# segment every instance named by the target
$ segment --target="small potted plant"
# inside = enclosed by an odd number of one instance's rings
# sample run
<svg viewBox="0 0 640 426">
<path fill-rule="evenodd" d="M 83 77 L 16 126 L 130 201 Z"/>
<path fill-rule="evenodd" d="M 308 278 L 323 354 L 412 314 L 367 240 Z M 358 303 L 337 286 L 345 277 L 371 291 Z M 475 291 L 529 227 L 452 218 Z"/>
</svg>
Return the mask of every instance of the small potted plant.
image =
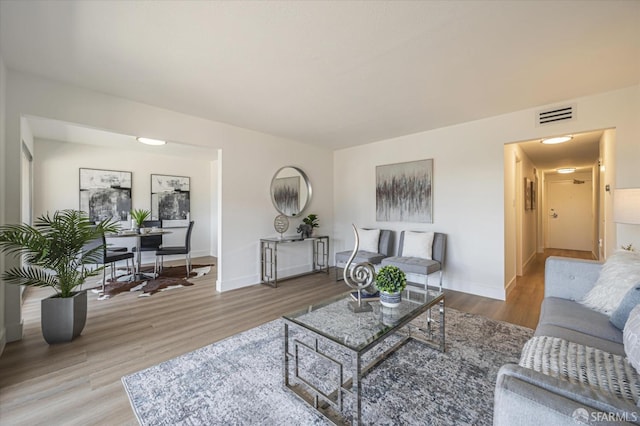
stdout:
<svg viewBox="0 0 640 426">
<path fill-rule="evenodd" d="M 314 230 L 316 228 L 320 226 L 318 222 L 318 215 L 313 213 L 311 213 L 311 214 L 303 219 L 302 220 L 302 224 L 307 225 L 305 228 L 307 231 L 307 237 L 309 237 L 313 236 Z"/>
<path fill-rule="evenodd" d="M 130 213 L 132 220 L 132 228 L 139 230 L 143 228 L 143 224 L 146 219 L 150 216 L 150 211 L 143 209 L 133 209 Z"/>
<path fill-rule="evenodd" d="M 380 301 L 383 306 L 391 308 L 399 306 L 401 299 L 401 292 L 406 288 L 406 274 L 396 266 L 388 265 L 381 268 L 377 274 L 375 283 L 380 293 Z"/>
</svg>

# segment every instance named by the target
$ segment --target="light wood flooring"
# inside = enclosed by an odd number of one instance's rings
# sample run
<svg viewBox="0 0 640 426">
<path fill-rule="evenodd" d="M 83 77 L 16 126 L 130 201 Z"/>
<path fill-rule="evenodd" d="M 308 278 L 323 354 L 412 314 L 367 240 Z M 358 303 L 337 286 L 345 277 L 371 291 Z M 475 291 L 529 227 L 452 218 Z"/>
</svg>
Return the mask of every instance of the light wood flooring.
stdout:
<svg viewBox="0 0 640 426">
<path fill-rule="evenodd" d="M 134 293 L 118 295 L 108 300 L 99 301 L 90 292 L 87 324 L 81 336 L 70 343 L 49 346 L 42 338 L 40 328 L 40 299 L 50 294 L 44 289 L 29 289 L 23 306 L 24 340 L 8 344 L 0 358 L 0 425 L 136 425 L 136 421 L 120 379 L 124 376 L 280 317 L 285 313 L 348 290 L 343 282 L 336 283 L 332 273 L 312 275 L 281 282 L 277 289 L 259 285 L 218 294 L 215 290 L 215 274 L 206 275 L 193 286 L 167 291 L 143 298 Z M 446 290 L 446 306 L 533 328 L 537 322 L 543 291 L 544 258 L 549 255 L 590 258 L 587 252 L 549 251 L 538 255 L 528 274 L 520 278 L 506 302 Z M 193 259 L 195 264 L 208 264 L 214 262 L 214 258 Z"/>
</svg>

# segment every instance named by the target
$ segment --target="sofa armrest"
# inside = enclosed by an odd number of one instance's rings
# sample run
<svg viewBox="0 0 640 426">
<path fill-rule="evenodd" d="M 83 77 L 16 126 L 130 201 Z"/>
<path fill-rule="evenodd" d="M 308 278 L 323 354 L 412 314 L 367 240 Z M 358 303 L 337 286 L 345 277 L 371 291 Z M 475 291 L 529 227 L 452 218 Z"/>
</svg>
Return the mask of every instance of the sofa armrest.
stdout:
<svg viewBox="0 0 640 426">
<path fill-rule="evenodd" d="M 545 297 L 555 297 L 573 300 L 581 300 L 591 288 L 595 285 L 602 267 L 602 263 L 592 260 L 576 259 L 552 256 L 546 259 L 545 274 Z"/>
<path fill-rule="evenodd" d="M 550 376 L 513 364 L 507 364 L 500 369 L 496 383 L 493 425 L 565 425 L 573 423 L 580 414 L 588 417 L 580 419 L 587 424 L 605 424 L 615 419 L 614 424 L 640 424 L 640 408 L 631 402 L 617 397 L 607 392 L 599 392 L 589 387 L 576 384 Z"/>
</svg>

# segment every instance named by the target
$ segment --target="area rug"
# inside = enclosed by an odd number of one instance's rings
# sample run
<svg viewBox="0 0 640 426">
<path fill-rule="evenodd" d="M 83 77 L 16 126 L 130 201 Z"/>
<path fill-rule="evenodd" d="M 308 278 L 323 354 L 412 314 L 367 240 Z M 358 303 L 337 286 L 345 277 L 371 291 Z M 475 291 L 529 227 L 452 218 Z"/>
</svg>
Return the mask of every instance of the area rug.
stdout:
<svg viewBox="0 0 640 426">
<path fill-rule="evenodd" d="M 189 280 L 203 276 L 209 273 L 214 265 L 193 265 L 189 278 L 186 278 L 186 270 L 185 266 L 164 267 L 159 276 L 153 279 L 130 281 L 107 280 L 104 293 L 100 295 L 99 299 L 107 299 L 124 292 L 140 292 L 139 297 L 145 297 L 150 296 L 160 291 L 193 285 L 194 283 Z M 143 273 L 153 273 L 153 267 L 141 268 Z"/>
<path fill-rule="evenodd" d="M 225 425 L 229 424 L 292 425 L 321 425 L 330 424 L 324 418 L 283 387 L 283 321 L 279 319 L 122 378 L 134 412 L 141 425 Z M 492 425 L 494 387 L 498 370 L 504 363 L 517 363 L 523 345 L 534 333 L 530 329 L 446 308 L 446 352 L 442 353 L 415 341 L 408 342 L 367 375 L 363 381 L 363 424 L 406 425 Z"/>
</svg>

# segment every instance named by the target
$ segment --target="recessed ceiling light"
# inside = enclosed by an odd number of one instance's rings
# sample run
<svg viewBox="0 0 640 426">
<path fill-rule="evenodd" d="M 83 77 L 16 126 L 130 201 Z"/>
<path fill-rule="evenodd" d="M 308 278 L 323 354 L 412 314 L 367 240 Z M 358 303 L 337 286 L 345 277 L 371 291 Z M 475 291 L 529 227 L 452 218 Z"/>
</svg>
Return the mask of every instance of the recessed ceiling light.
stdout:
<svg viewBox="0 0 640 426">
<path fill-rule="evenodd" d="M 559 136 L 561 137 L 556 137 L 544 139 L 541 142 L 544 144 L 557 144 L 564 143 L 569 141 L 574 137 L 570 136 Z"/>
<path fill-rule="evenodd" d="M 148 138 L 142 137 L 138 137 L 135 139 L 140 142 L 147 145 L 151 145 L 158 146 L 166 144 L 166 141 L 162 140 Z"/>
<path fill-rule="evenodd" d="M 567 174 L 574 173 L 576 169 L 574 168 L 561 168 L 556 170 L 557 172 L 558 173 L 563 174 Z"/>
</svg>

